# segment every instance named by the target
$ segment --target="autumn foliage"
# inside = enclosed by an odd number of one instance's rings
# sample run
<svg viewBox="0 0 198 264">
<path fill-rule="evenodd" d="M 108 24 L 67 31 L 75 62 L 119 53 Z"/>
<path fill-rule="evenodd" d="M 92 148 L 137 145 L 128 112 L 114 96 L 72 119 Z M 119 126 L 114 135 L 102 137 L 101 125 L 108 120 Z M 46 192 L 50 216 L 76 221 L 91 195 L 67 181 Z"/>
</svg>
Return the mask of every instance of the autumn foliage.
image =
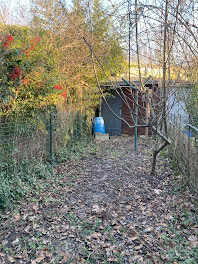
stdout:
<svg viewBox="0 0 198 264">
<path fill-rule="evenodd" d="M 66 100 L 66 92 L 61 85 L 53 84 L 56 80 L 53 65 L 47 62 L 48 58 L 44 57 L 43 42 L 42 38 L 38 36 L 25 40 L 20 39 L 19 36 L 14 37 L 11 33 L 7 35 L 1 35 L 1 41 L 0 45 L 2 64 L 0 69 L 3 77 L 1 80 L 1 98 L 0 96 L 3 111 L 11 110 L 18 105 L 19 107 L 26 106 L 24 107 L 39 108 L 51 104 L 56 104 L 57 101 L 60 101 L 60 97 Z"/>
<path fill-rule="evenodd" d="M 12 35 L 11 34 L 7 36 L 6 36 L 4 40 L 2 41 L 3 51 L 6 51 L 14 41 L 14 39 Z"/>
</svg>

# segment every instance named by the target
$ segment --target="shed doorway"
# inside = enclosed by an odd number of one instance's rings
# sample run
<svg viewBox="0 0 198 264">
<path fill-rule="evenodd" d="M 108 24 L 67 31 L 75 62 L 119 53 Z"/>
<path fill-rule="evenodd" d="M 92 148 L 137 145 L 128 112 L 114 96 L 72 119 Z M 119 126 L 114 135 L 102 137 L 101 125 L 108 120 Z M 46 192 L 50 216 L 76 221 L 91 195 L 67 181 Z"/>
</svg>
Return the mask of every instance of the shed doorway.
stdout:
<svg viewBox="0 0 198 264">
<path fill-rule="evenodd" d="M 108 132 L 110 136 L 117 135 L 121 135 L 122 131 L 122 120 L 116 117 L 111 111 L 104 100 L 102 101 L 101 110 L 101 115 L 104 119 L 105 125 L 105 130 L 107 134 Z M 110 91 L 110 92 L 112 96 L 108 97 L 106 97 L 107 102 L 112 110 L 117 116 L 121 117 L 122 115 L 122 100 L 120 96 L 114 90 Z"/>
</svg>

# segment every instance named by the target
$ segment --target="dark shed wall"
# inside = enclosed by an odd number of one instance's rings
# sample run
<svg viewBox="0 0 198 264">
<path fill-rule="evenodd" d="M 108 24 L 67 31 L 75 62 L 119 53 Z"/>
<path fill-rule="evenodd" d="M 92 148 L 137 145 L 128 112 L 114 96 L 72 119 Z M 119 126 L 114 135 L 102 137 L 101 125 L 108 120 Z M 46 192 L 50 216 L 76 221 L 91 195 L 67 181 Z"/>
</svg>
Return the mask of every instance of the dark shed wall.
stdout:
<svg viewBox="0 0 198 264">
<path fill-rule="evenodd" d="M 135 92 L 131 95 L 128 87 L 124 86 L 122 81 L 122 86 L 120 85 L 118 89 L 118 93 L 122 94 L 123 93 L 127 98 L 130 108 L 124 101 L 124 95 L 122 101 L 121 97 L 115 92 L 112 88 L 111 93 L 115 96 L 107 98 L 107 100 L 111 107 L 114 112 L 118 115 L 123 117 L 130 125 L 135 125 L 131 116 L 131 108 L 132 110 L 133 118 L 135 113 Z M 109 133 L 111 135 L 116 135 L 125 134 L 134 135 L 134 128 L 129 128 L 127 124 L 119 119 L 115 117 L 115 116 L 109 109 L 103 100 L 101 110 L 101 114 L 105 121 L 106 133 Z M 142 94 L 138 92 L 138 125 L 144 124 L 146 113 L 145 108 L 146 110 L 146 103 Z M 158 82 L 147 84 L 146 83 L 146 87 L 154 91 L 158 91 Z M 145 135 L 145 128 L 141 127 L 138 130 L 138 135 Z M 158 98 L 157 100 L 154 95 L 153 99 L 157 104 Z M 110 84 L 103 87 L 111 88 Z M 149 134 L 151 134 L 151 129 L 149 129 Z M 153 109 L 157 112 L 158 109 Z M 121 113 L 119 112 L 121 108 Z M 122 89 L 122 92 L 119 90 Z"/>
<path fill-rule="evenodd" d="M 122 129 L 122 120 L 116 117 L 112 112 L 112 111 L 118 116 L 121 117 L 122 104 L 122 100 L 120 96 L 116 93 L 117 92 L 113 90 L 110 92 L 112 96 L 108 97 L 106 97 L 108 104 L 112 110 L 110 110 L 105 101 L 102 102 L 101 111 L 101 115 L 104 119 L 105 127 L 105 131 L 107 134 L 108 132 L 110 136 L 115 135 L 121 135 Z"/>
<path fill-rule="evenodd" d="M 130 94 L 129 89 L 125 88 L 123 88 L 123 92 L 127 98 L 131 98 L 131 100 L 129 99 L 127 100 L 130 106 L 130 107 L 123 101 L 122 110 L 122 117 L 131 125 L 135 125 L 131 116 L 131 112 L 130 108 L 131 108 L 133 112 L 133 116 L 134 118 L 135 108 L 135 92 L 133 91 L 132 95 Z M 144 123 L 140 121 L 145 119 L 145 110 L 146 104 L 143 100 L 142 96 L 139 93 L 138 95 L 138 125 L 142 124 Z M 127 124 L 123 121 L 122 122 L 122 133 L 125 134 L 133 135 L 134 134 L 134 130 L 133 128 L 129 128 Z M 138 128 L 138 135 L 144 135 L 145 133 L 145 128 Z"/>
</svg>

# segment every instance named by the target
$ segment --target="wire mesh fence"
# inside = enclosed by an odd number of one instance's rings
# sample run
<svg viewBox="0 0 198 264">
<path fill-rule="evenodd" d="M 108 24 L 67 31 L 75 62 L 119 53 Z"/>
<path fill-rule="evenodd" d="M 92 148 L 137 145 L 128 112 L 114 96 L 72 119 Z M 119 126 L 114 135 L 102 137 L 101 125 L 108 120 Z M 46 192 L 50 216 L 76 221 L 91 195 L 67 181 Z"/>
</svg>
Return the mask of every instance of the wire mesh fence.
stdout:
<svg viewBox="0 0 198 264">
<path fill-rule="evenodd" d="M 0 179 L 1 183 L 0 188 L 0 207 L 3 207 L 6 202 L 14 201 L 19 196 L 23 195 L 22 192 L 26 191 L 28 181 L 29 182 L 36 181 L 40 177 L 44 178 L 53 173 L 52 165 L 61 161 L 69 158 L 70 153 L 69 151 L 76 145 L 82 142 L 86 142 L 89 138 L 89 125 L 86 116 L 80 114 L 77 111 L 59 110 L 27 111 L 18 111 L 3 115 L 0 118 Z"/>
<path fill-rule="evenodd" d="M 169 147 L 169 155 L 173 163 L 174 169 L 175 167 L 182 186 L 188 187 L 192 194 L 196 197 L 198 197 L 198 140 L 198 128 L 195 127 L 189 124 L 182 125 L 180 117 L 173 119 L 170 125 L 170 137 L 173 143 Z"/>
</svg>

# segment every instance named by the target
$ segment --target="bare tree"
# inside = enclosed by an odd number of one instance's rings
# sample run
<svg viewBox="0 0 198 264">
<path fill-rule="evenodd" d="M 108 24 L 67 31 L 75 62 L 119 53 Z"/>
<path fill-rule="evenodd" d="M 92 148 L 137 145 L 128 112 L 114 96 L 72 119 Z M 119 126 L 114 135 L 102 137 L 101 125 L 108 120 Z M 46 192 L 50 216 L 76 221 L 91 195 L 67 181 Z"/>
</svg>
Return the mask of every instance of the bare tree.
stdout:
<svg viewBox="0 0 198 264">
<path fill-rule="evenodd" d="M 107 104 L 111 112 L 124 122 L 131 128 L 144 127 L 151 127 L 154 133 L 158 135 L 162 141 L 161 145 L 156 144 L 153 155 L 152 172 L 154 175 L 157 154 L 172 141 L 168 137 L 167 117 L 172 107 L 167 108 L 167 101 L 168 97 L 167 88 L 167 73 L 169 81 L 178 82 L 182 75 L 182 81 L 185 81 L 184 71 L 186 66 L 181 68 L 181 60 L 186 60 L 185 46 L 189 50 L 194 57 L 197 53 L 187 36 L 196 43 L 196 25 L 195 27 L 196 14 L 193 15 L 194 24 L 192 25 L 187 21 L 191 15 L 181 7 L 180 0 L 176 1 L 166 1 L 164 6 L 164 1 L 152 4 L 148 1 L 128 1 L 125 11 L 129 10 L 126 17 L 132 30 L 131 35 L 135 29 L 135 41 L 136 45 L 130 45 L 129 58 L 133 53 L 137 55 L 137 61 L 138 77 L 141 85 L 138 86 L 130 80 L 130 70 L 128 77 L 125 69 L 122 68 L 122 74 L 126 74 L 125 80 L 129 79 L 129 90 L 131 93 L 131 87 L 135 87 L 139 93 L 139 97 L 144 98 L 144 105 L 138 105 L 139 113 L 139 117 L 138 124 L 134 125 L 136 113 L 132 105 L 136 103 L 134 96 L 124 94 L 118 84 L 118 80 L 111 67 L 111 62 L 112 58 L 100 54 L 91 40 L 89 41 L 78 28 L 68 12 L 65 13 L 71 23 L 76 30 L 77 34 L 84 40 L 85 44 L 89 47 L 91 55 L 93 68 L 99 89 L 104 100 Z M 122 99 L 123 103 L 125 103 L 131 116 L 131 122 L 129 122 L 122 117 L 116 115 L 108 104 L 105 94 L 97 77 L 97 69 L 102 69 L 104 76 Z M 143 77 L 142 68 L 141 63 L 150 64 L 151 74 L 154 73 L 157 67 L 160 72 L 158 76 L 159 80 L 159 84 L 162 83 L 156 92 L 152 91 L 151 97 L 146 86 L 146 82 L 148 75 Z M 111 1 L 113 12 L 103 10 L 117 21 L 118 17 L 122 16 L 122 11 L 117 10 L 115 6 Z M 155 55 L 158 47 L 161 47 L 161 55 L 158 60 L 158 64 Z M 125 49 L 127 40 L 125 36 L 123 39 L 123 49 Z M 155 43 L 155 36 L 159 35 L 157 46 Z M 60 1 L 65 12 L 65 5 Z M 129 44 L 131 36 L 129 31 Z M 124 1 L 120 6 L 125 6 Z M 186 15 L 182 17 L 182 11 Z M 89 23 L 92 24 L 92 20 L 90 18 Z M 129 59 L 129 66 L 131 63 L 130 57 Z M 162 65 L 162 69 L 158 66 L 156 65 Z M 89 17 L 91 18 L 91 14 L 89 11 Z M 192 5 L 189 1 L 188 6 Z M 93 28 L 91 24 L 90 30 Z M 173 73 L 177 70 L 177 74 Z"/>
</svg>

